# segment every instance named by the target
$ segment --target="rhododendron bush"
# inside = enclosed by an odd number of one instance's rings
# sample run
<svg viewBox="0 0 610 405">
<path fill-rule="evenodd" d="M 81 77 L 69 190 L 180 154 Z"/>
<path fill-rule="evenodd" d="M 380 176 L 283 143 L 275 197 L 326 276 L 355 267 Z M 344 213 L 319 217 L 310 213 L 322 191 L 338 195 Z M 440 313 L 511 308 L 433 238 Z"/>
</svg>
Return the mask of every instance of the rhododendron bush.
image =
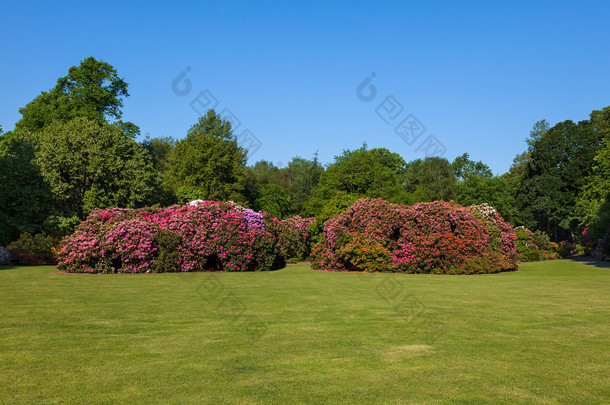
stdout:
<svg viewBox="0 0 610 405">
<path fill-rule="evenodd" d="M 511 226 L 502 219 L 495 209 L 487 205 L 462 207 L 453 202 L 443 202 L 421 203 L 410 206 L 392 204 L 380 199 L 367 198 L 359 200 L 345 212 L 325 223 L 323 239 L 314 249 L 312 266 L 317 269 L 339 270 L 454 274 L 490 273 L 516 269 L 515 234 Z"/>
<path fill-rule="evenodd" d="M 285 253 L 299 248 L 306 236 L 301 233 L 299 227 L 288 220 L 280 221 L 265 214 L 238 206 L 230 202 L 224 203 L 213 201 L 194 201 L 185 205 L 177 205 L 166 208 L 126 209 L 114 208 L 94 211 L 77 229 L 73 235 L 65 238 L 63 247 L 58 253 L 59 259 L 58 268 L 67 272 L 112 273 L 173 272 L 194 271 L 242 271 L 269 270 L 282 267 L 286 258 Z"/>
</svg>

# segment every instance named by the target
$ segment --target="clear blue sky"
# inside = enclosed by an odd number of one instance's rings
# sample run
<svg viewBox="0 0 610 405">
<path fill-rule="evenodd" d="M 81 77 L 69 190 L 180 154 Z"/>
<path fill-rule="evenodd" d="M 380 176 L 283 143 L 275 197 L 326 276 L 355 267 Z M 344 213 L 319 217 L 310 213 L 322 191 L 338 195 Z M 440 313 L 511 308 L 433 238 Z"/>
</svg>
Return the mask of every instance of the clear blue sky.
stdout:
<svg viewBox="0 0 610 405">
<path fill-rule="evenodd" d="M 450 159 L 467 151 L 473 159 L 485 161 L 497 174 L 507 171 L 515 155 L 526 149 L 524 141 L 535 121 L 546 118 L 551 124 L 568 119 L 576 121 L 587 119 L 590 111 L 610 105 L 610 8 L 605 1 L 502 2 L 404 1 L 304 1 L 294 2 L 208 1 L 186 2 L 31 2 L 3 1 L 0 7 L 2 19 L 0 124 L 6 132 L 20 117 L 18 110 L 42 91 L 50 89 L 68 69 L 90 55 L 112 64 L 129 84 L 130 97 L 125 100 L 124 118 L 140 126 L 143 134 L 181 138 L 198 117 L 190 103 L 206 88 L 218 99 L 218 111 L 227 108 L 242 122 L 237 132 L 248 128 L 263 145 L 250 156 L 250 164 L 263 158 L 281 166 L 297 155 L 310 159 L 317 150 L 322 162 L 328 163 L 345 149 L 354 149 L 366 142 L 369 147 L 385 147 L 409 160 L 425 156 L 417 145 L 431 134 L 447 149 L 444 156 Z M 426 127 L 426 132 L 410 146 L 393 131 L 396 124 L 411 113 Z M 376 114 L 376 107 L 390 94 L 404 108 L 389 125 Z M 356 96 L 356 88 L 373 71 L 377 97 L 365 103 Z M 192 91 L 181 97 L 172 92 L 172 81 L 187 68 Z"/>
</svg>

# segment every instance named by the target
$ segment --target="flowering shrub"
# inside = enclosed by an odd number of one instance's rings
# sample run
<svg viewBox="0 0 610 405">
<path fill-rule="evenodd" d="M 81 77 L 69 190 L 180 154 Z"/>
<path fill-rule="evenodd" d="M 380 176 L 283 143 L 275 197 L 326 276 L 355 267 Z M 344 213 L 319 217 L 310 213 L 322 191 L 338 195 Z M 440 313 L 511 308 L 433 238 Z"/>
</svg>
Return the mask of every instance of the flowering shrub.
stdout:
<svg viewBox="0 0 610 405">
<path fill-rule="evenodd" d="M 540 231 L 533 232 L 524 226 L 515 227 L 515 233 L 517 238 L 516 243 L 517 251 L 520 261 L 525 262 L 555 259 L 558 255 L 558 245 L 554 243 L 550 242 L 548 235 Z"/>
<path fill-rule="evenodd" d="M 194 201 L 185 205 L 175 205 L 167 208 L 125 209 L 113 208 L 93 211 L 88 218 L 80 224 L 75 233 L 64 240 L 64 246 L 59 252 L 58 268 L 68 272 L 107 273 L 126 273 L 196 271 L 242 271 L 269 270 L 283 266 L 284 260 L 278 241 L 281 226 L 275 218 L 233 204 L 213 201 Z"/>
<path fill-rule="evenodd" d="M 33 236 L 28 233 L 23 233 L 18 240 L 11 243 L 7 248 L 13 263 L 21 265 L 30 265 L 53 264 L 57 264 L 57 258 L 56 254 L 60 243 L 58 239 L 43 233 L 37 234 Z"/>
<path fill-rule="evenodd" d="M 462 207 L 452 202 L 421 203 L 410 206 L 392 204 L 380 199 L 365 198 L 359 200 L 342 214 L 325 222 L 323 238 L 314 249 L 312 266 L 318 269 L 371 271 L 384 271 L 414 273 L 460 274 L 471 273 L 488 273 L 516 269 L 515 235 L 511 226 L 503 220 L 492 207 Z"/>
<path fill-rule="evenodd" d="M 279 225 L 277 229 L 279 247 L 283 256 L 290 262 L 300 262 L 309 258 L 311 251 L 311 234 L 308 230 L 309 227 L 315 224 L 316 219 L 312 217 L 310 218 L 303 218 L 299 216 L 295 216 L 279 221 L 277 221 Z"/>
<path fill-rule="evenodd" d="M 10 254 L 6 248 L 1 246 L 0 247 L 0 265 L 5 264 L 10 264 L 11 260 L 11 258 Z"/>
</svg>

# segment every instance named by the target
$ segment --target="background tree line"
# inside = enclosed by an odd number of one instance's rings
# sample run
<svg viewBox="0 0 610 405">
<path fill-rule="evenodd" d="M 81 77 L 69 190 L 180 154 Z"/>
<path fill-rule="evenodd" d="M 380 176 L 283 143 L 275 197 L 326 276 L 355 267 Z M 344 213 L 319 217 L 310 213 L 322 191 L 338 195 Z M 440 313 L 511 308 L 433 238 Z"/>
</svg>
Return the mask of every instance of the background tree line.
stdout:
<svg viewBox="0 0 610 405">
<path fill-rule="evenodd" d="M 110 64 L 90 57 L 68 71 L 51 90 L 43 92 L 19 111 L 23 115 L 13 130 L 0 135 L 0 244 L 7 244 L 24 232 L 66 235 L 94 209 L 112 206 L 134 208 L 150 205 L 168 205 L 197 199 L 228 200 L 282 218 L 296 215 L 317 217 L 319 226 L 326 220 L 340 213 L 360 197 L 380 197 L 392 202 L 407 204 L 451 199 L 463 205 L 490 203 L 512 224 L 546 232 L 555 241 L 580 238 L 586 228 L 591 239 L 604 236 L 610 222 L 610 145 L 610 107 L 591 112 L 590 119 L 576 123 L 567 120 L 551 126 L 544 119 L 535 124 L 527 141 L 527 149 L 516 157 L 508 172 L 496 177 L 485 163 L 471 160 L 467 152 L 450 162 L 446 158 L 430 157 L 406 162 L 400 155 L 383 148 L 369 149 L 366 144 L 356 150 L 345 150 L 328 165 L 322 166 L 315 155 L 311 158 L 295 157 L 282 169 L 263 159 L 248 167 L 245 150 L 239 145 L 230 124 L 212 109 L 191 127 L 184 138 L 158 137 L 136 141 L 141 130 L 133 123 L 122 120 L 123 99 L 128 96 L 128 85 Z"/>
</svg>

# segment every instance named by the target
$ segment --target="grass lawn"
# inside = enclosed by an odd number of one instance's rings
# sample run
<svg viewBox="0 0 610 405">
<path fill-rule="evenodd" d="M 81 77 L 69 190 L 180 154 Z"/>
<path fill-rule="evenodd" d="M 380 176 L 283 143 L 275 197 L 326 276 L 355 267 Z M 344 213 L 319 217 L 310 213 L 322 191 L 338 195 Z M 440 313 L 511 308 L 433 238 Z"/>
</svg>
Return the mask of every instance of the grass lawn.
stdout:
<svg viewBox="0 0 610 405">
<path fill-rule="evenodd" d="M 361 274 L 315 272 L 306 265 L 293 265 L 276 272 L 115 275 L 86 275 L 60 274 L 50 266 L 30 267 L 0 266 L 0 403 L 76 403 L 139 404 L 162 403 L 398 403 L 610 403 L 610 269 L 567 260 L 522 264 L 520 271 L 494 275 L 460 276 Z"/>
</svg>

